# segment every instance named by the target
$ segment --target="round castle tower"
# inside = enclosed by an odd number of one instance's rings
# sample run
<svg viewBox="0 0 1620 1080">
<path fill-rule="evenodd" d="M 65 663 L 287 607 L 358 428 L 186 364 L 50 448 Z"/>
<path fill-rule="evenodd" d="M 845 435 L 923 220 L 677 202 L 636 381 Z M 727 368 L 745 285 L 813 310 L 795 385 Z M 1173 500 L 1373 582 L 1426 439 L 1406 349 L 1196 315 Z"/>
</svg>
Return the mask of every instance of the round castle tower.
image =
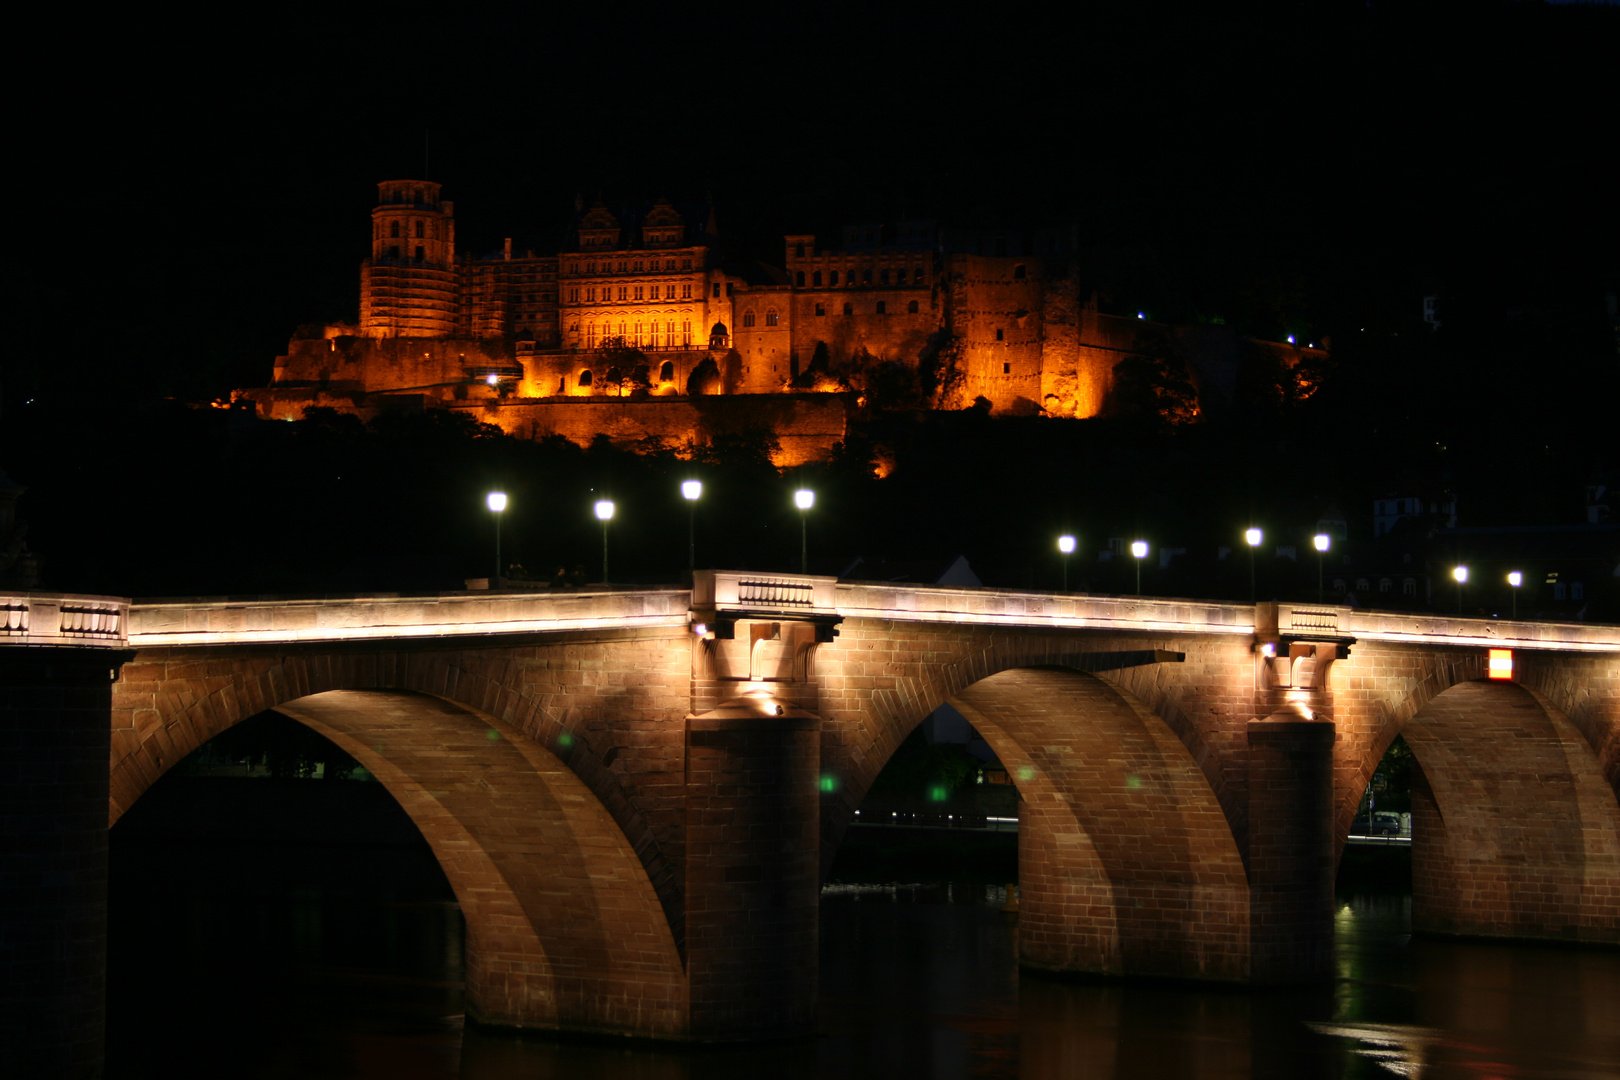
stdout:
<svg viewBox="0 0 1620 1080">
<path fill-rule="evenodd" d="M 361 265 L 361 333 L 368 337 L 454 337 L 460 320 L 454 245 L 453 203 L 440 200 L 441 184 L 420 180 L 398 180 L 379 183 L 379 202 L 372 212 L 372 255 Z"/>
</svg>

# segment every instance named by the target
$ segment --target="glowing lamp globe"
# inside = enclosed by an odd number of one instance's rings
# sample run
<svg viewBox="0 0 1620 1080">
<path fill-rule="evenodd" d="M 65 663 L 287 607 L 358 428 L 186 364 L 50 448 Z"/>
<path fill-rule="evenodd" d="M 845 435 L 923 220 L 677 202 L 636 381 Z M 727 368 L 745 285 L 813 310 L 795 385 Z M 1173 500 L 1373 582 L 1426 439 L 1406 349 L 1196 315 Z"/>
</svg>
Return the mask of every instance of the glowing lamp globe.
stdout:
<svg viewBox="0 0 1620 1080">
<path fill-rule="evenodd" d="M 1073 553 L 1076 548 L 1076 539 L 1071 535 L 1063 535 L 1058 538 L 1057 545 L 1060 552 L 1066 555 Z"/>
<path fill-rule="evenodd" d="M 1452 576 L 1460 584 L 1465 583 L 1468 579 L 1468 568 L 1465 566 L 1458 566 L 1454 568 Z"/>
<path fill-rule="evenodd" d="M 1507 576 L 1507 580 L 1511 587 L 1517 588 L 1522 585 L 1523 576 L 1521 572 L 1517 571 L 1512 571 Z"/>
<path fill-rule="evenodd" d="M 1327 534 L 1316 534 L 1313 538 L 1313 545 L 1316 551 L 1325 552 L 1329 550 L 1331 539 Z"/>
<path fill-rule="evenodd" d="M 1258 528 L 1249 528 L 1244 532 L 1244 537 L 1248 545 L 1252 547 L 1257 547 L 1262 543 L 1263 537 L 1262 531 Z"/>
<path fill-rule="evenodd" d="M 490 492 L 487 496 L 487 506 L 490 511 L 497 513 L 503 512 L 507 508 L 508 499 L 506 494 L 502 492 Z"/>
<path fill-rule="evenodd" d="M 597 519 L 606 522 L 613 518 L 615 511 L 615 503 L 610 500 L 599 500 L 594 505 L 594 512 Z"/>
<path fill-rule="evenodd" d="M 687 480 L 682 482 L 681 488 L 682 497 L 689 501 L 695 501 L 699 499 L 702 493 L 703 486 L 701 481 L 695 480 Z"/>
<path fill-rule="evenodd" d="M 799 489 L 794 494 L 794 500 L 796 507 L 803 511 L 813 507 L 815 500 L 815 493 L 807 489 Z"/>
<path fill-rule="evenodd" d="M 1145 558 L 1148 553 L 1149 545 L 1144 541 L 1139 540 L 1132 542 L 1130 550 L 1133 556 L 1139 559 Z"/>
</svg>

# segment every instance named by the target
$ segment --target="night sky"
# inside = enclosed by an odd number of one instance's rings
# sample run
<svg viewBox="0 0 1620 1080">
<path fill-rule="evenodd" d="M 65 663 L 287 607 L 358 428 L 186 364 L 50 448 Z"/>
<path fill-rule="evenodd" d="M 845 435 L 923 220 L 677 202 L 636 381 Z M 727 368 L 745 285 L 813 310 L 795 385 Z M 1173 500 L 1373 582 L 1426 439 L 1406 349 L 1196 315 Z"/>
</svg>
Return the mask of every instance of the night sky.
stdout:
<svg viewBox="0 0 1620 1080">
<path fill-rule="evenodd" d="M 1600 306 L 1620 251 L 1612 161 L 1620 7 L 1278 4 L 1229 13 L 1140 4 L 1038 16 L 1027 6 L 967 17 L 934 6 L 806 7 L 789 17 L 731 8 L 719 22 L 665 6 L 642 18 L 625 6 L 499 22 L 393 5 L 366 18 L 266 7 L 239 25 L 160 15 L 84 26 L 35 15 L 36 44 L 54 63 L 19 88 L 13 195 L 25 294 L 13 310 L 24 335 L 5 360 L 4 408 L 26 397 L 213 395 L 268 381 L 271 362 L 296 324 L 353 317 L 375 181 L 425 172 L 456 202 L 461 251 L 491 252 L 510 234 L 519 250 L 555 251 L 575 197 L 698 199 L 712 193 L 729 243 L 776 262 L 783 231 L 828 230 L 847 219 L 930 215 L 955 224 L 1074 224 L 1105 299 L 1171 319 L 1221 318 L 1259 334 L 1331 334 L 1407 320 L 1422 293 L 1438 291 L 1492 313 L 1527 305 Z"/>
</svg>

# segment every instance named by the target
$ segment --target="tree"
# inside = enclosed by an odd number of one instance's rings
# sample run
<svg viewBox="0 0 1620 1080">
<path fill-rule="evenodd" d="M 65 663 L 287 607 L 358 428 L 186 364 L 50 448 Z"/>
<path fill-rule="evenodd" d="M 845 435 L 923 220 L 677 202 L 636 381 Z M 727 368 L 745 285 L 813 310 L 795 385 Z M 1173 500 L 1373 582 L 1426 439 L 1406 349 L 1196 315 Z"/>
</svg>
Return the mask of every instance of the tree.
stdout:
<svg viewBox="0 0 1620 1080">
<path fill-rule="evenodd" d="M 628 344 L 623 337 L 610 337 L 604 339 L 598 351 L 601 385 L 612 387 L 616 396 L 623 396 L 627 388 L 632 392 L 650 390 L 650 366 L 646 354 Z"/>
<path fill-rule="evenodd" d="M 1185 359 L 1176 349 L 1160 346 L 1143 350 L 1125 357 L 1114 368 L 1114 385 L 1110 393 L 1107 411 L 1113 415 L 1145 421 L 1156 426 L 1179 426 L 1192 422 L 1199 414 L 1198 398 Z"/>
</svg>

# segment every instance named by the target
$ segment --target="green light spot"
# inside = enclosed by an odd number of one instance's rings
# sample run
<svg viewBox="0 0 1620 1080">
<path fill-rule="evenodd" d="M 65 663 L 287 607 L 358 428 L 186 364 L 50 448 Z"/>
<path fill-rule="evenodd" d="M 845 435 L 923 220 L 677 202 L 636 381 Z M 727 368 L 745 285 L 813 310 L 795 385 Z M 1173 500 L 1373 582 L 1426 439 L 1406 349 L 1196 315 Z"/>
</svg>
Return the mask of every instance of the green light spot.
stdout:
<svg viewBox="0 0 1620 1080">
<path fill-rule="evenodd" d="M 565 749 L 569 748 L 573 745 L 574 739 L 570 732 L 564 731 L 559 734 L 557 741 L 557 745 L 561 748 Z"/>
<path fill-rule="evenodd" d="M 1142 783 L 1139 777 L 1135 776 L 1128 776 L 1126 779 L 1126 787 L 1130 790 L 1136 790 L 1142 787 Z"/>
<path fill-rule="evenodd" d="M 820 791 L 823 793 L 831 793 L 836 791 L 838 787 L 838 782 L 836 777 L 830 774 L 825 774 L 820 777 L 819 784 Z"/>
<path fill-rule="evenodd" d="M 1017 771 L 1017 777 L 1020 782 L 1027 782 L 1033 779 L 1034 774 L 1034 770 L 1032 766 L 1025 765 L 1019 767 Z"/>
<path fill-rule="evenodd" d="M 491 742 L 499 741 L 501 737 L 499 732 L 495 729 L 491 728 L 486 731 L 486 739 Z"/>
<path fill-rule="evenodd" d="M 942 785 L 932 785 L 929 790 L 929 797 L 932 801 L 939 802 L 946 801 L 949 793 L 947 788 Z"/>
</svg>

